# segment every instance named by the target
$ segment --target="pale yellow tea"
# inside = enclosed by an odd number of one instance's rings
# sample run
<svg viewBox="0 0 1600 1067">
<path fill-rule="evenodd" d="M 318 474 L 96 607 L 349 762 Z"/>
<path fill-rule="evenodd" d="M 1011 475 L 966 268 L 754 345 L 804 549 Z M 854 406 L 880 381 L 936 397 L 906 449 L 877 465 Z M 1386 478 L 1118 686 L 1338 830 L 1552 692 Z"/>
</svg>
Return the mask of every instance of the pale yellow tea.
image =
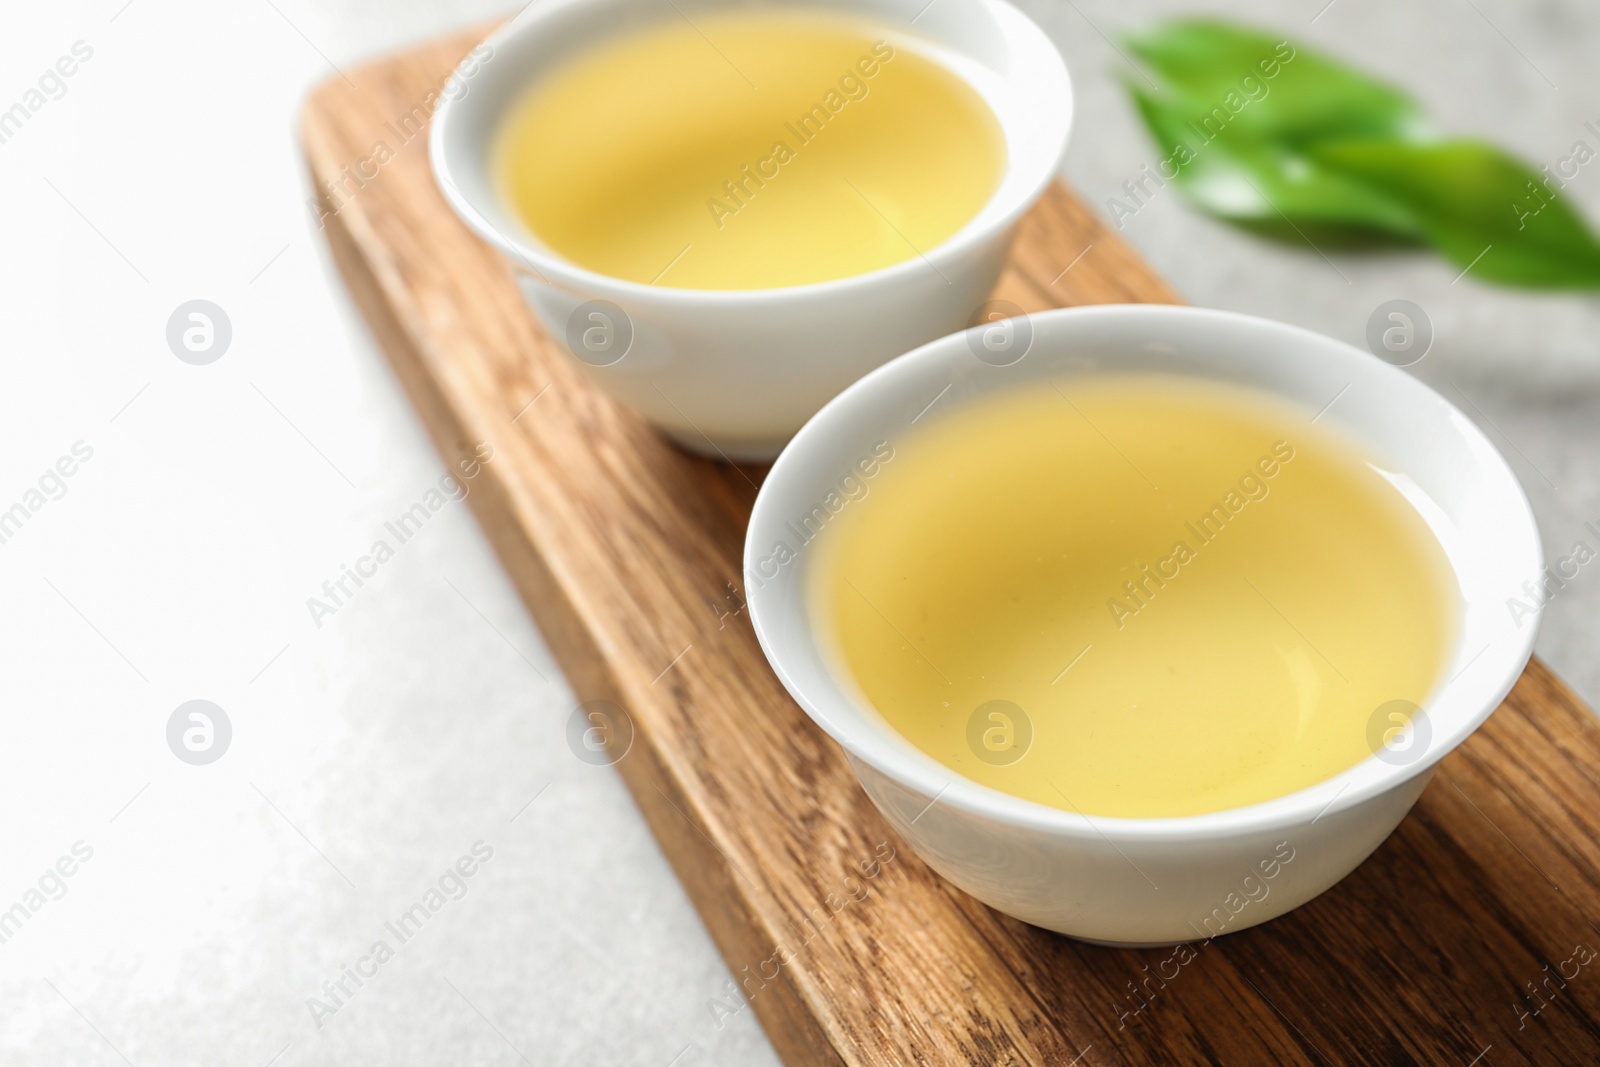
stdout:
<svg viewBox="0 0 1600 1067">
<path fill-rule="evenodd" d="M 695 13 L 693 24 L 665 9 L 669 20 L 585 52 L 536 83 L 510 111 L 497 136 L 495 167 L 504 194 L 532 233 L 554 252 L 581 266 L 612 277 L 679 288 L 752 289 L 806 284 L 867 272 L 927 253 L 974 218 L 996 190 L 1007 160 L 1000 122 L 974 87 L 903 36 L 866 20 L 819 12 Z"/>
<path fill-rule="evenodd" d="M 1249 391 L 1166 377 L 1130 377 L 1038 385 L 929 420 L 902 440 L 816 538 L 815 604 L 847 676 L 895 729 L 941 763 L 982 784 L 1044 804 L 1104 817 L 1186 816 L 1257 803 L 1313 785 L 1369 757 L 1375 711 L 1391 701 L 1425 702 L 1452 650 L 1461 600 L 1443 550 L 1395 477 L 1313 416 Z"/>
</svg>

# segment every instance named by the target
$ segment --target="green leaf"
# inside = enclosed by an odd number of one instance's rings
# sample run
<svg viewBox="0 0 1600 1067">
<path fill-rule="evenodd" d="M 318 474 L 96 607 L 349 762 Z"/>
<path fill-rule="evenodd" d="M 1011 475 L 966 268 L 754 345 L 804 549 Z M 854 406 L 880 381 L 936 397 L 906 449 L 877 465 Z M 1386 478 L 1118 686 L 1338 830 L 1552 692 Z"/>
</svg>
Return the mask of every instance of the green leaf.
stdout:
<svg viewBox="0 0 1600 1067">
<path fill-rule="evenodd" d="M 1282 240 L 1344 246 L 1404 243 L 1430 243 L 1474 279 L 1506 285 L 1558 289 L 1600 289 L 1600 244 L 1568 200 L 1540 174 L 1492 145 L 1476 141 L 1439 139 L 1405 93 L 1327 57 L 1254 30 L 1210 20 L 1184 20 L 1130 36 L 1127 46 L 1155 75 L 1155 88 L 1129 85 L 1137 110 L 1165 156 L 1156 167 L 1202 209 L 1235 224 Z"/>
<path fill-rule="evenodd" d="M 1308 49 L 1243 27 L 1213 20 L 1182 20 L 1131 35 L 1127 40 L 1130 50 L 1155 73 L 1173 104 L 1187 105 L 1190 118 L 1228 112 L 1230 102 L 1243 105 L 1232 121 L 1237 130 L 1292 144 L 1327 137 L 1383 137 L 1419 139 L 1429 135 L 1425 118 L 1405 93 Z"/>
<path fill-rule="evenodd" d="M 1177 168 L 1177 181 L 1186 194 L 1207 212 L 1273 234 L 1283 231 L 1291 238 L 1345 244 L 1366 244 L 1379 237 L 1417 242 L 1424 232 L 1409 211 L 1362 181 L 1353 180 L 1323 165 L 1298 148 L 1254 134 L 1230 124 L 1215 132 L 1196 121 L 1193 105 L 1175 104 L 1134 88 L 1135 103 L 1159 146 Z"/>
<path fill-rule="evenodd" d="M 1333 141 L 1312 147 L 1316 160 L 1384 193 L 1413 214 L 1434 246 L 1475 279 L 1522 287 L 1588 289 L 1600 287 L 1600 244 L 1554 181 L 1546 186 L 1544 176 L 1491 144 L 1464 139 L 1417 145 L 1381 140 Z"/>
</svg>

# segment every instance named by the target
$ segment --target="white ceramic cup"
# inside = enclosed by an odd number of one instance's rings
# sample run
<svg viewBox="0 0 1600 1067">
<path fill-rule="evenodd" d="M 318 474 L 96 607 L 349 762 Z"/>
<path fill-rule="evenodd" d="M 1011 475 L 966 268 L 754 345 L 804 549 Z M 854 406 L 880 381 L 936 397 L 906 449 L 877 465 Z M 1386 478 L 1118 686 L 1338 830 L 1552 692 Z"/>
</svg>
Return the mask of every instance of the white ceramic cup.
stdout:
<svg viewBox="0 0 1600 1067">
<path fill-rule="evenodd" d="M 446 199 L 470 228 L 510 259 L 528 302 L 551 336 L 566 346 L 593 382 L 688 448 L 729 459 L 771 459 L 796 430 L 830 398 L 870 369 L 922 343 L 967 325 L 989 295 L 1001 270 L 1015 223 L 1048 186 L 1064 153 L 1072 108 L 1071 86 L 1060 53 L 1037 26 L 1003 0 L 768 0 L 740 3 L 732 0 L 548 0 L 531 6 L 487 40 L 489 59 L 476 54 L 471 69 L 434 115 L 430 146 L 433 168 Z M 777 289 L 723 291 L 680 289 L 615 279 L 581 268 L 550 251 L 524 225 L 496 187 L 490 152 L 501 119 L 533 80 L 587 48 L 646 25 L 734 7 L 806 8 L 853 13 L 896 28 L 888 40 L 941 60 L 976 87 L 993 108 L 1003 129 L 1009 159 L 1000 186 L 979 214 L 947 241 L 884 269 L 832 281 Z"/>
<path fill-rule="evenodd" d="M 827 405 L 788 445 L 763 484 L 750 522 L 745 551 L 745 595 L 760 643 L 784 685 L 817 724 L 841 745 L 870 797 L 902 837 L 938 872 L 988 905 L 1024 921 L 1086 940 L 1129 945 L 1174 943 L 1233 932 L 1275 917 L 1317 896 L 1351 871 L 1391 833 L 1427 785 L 1436 763 L 1485 720 L 1511 689 L 1530 657 L 1538 619 L 1513 619 L 1506 602 L 1543 569 L 1539 537 L 1525 496 L 1500 454 L 1462 413 L 1410 375 L 1345 344 L 1288 325 L 1231 313 L 1170 306 L 1127 305 L 1055 310 L 1016 322 L 1006 355 L 971 331 L 939 339 L 872 372 Z M 1090 817 L 1017 798 L 959 776 L 906 741 L 841 678 L 817 631 L 808 596 L 809 538 L 826 536 L 829 510 L 851 506 L 839 485 L 872 485 L 862 462 L 949 409 L 991 392 L 1046 380 L 1149 371 L 1236 384 L 1270 394 L 1351 434 L 1400 474 L 1394 479 L 1440 539 L 1464 598 L 1459 641 L 1441 682 L 1407 731 L 1350 770 L 1304 790 L 1256 805 L 1193 817 L 1141 819 Z"/>
</svg>

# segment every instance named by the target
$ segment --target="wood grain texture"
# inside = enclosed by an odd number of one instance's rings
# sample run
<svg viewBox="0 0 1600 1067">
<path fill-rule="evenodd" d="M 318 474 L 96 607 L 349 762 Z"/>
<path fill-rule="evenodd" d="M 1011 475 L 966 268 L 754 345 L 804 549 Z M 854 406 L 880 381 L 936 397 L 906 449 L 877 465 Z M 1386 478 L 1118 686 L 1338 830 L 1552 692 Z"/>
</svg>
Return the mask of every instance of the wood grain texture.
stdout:
<svg viewBox="0 0 1600 1067">
<path fill-rule="evenodd" d="M 739 604 L 741 539 L 762 469 L 726 467 L 681 453 L 582 381 L 527 313 L 506 265 L 456 221 L 433 185 L 423 137 L 403 138 L 394 122 L 422 106 L 476 33 L 375 63 L 319 88 L 304 111 L 304 145 L 336 262 L 448 463 L 485 441 L 495 450 L 469 501 L 581 700 L 606 699 L 626 708 L 636 729 L 632 747 L 616 765 L 782 1058 L 789 1064 L 1592 1064 L 1600 1062 L 1600 959 L 1577 963 L 1600 948 L 1600 837 L 1596 812 L 1600 743 L 1592 715 L 1537 661 L 1488 725 L 1448 759 L 1412 814 L 1362 868 L 1313 903 L 1264 926 L 1203 943 L 1180 965 L 1171 950 L 1125 951 L 1082 945 L 1002 917 L 941 881 L 899 844 L 858 787 L 839 750 L 810 724 L 770 672 Z M 1024 223 L 997 295 L 1026 308 L 1115 301 L 1174 302 L 1179 298 L 1071 193 L 1056 187 Z M 380 141 L 395 157 L 367 165 Z"/>
</svg>

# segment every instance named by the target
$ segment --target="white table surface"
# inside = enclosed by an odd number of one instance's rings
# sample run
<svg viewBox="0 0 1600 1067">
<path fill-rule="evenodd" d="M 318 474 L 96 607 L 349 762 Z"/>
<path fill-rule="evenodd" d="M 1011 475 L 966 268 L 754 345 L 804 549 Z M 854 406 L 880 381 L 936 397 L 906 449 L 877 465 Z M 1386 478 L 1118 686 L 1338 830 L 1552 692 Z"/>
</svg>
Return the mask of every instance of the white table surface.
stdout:
<svg viewBox="0 0 1600 1067">
<path fill-rule="evenodd" d="M 497 13 L 492 1 L 99 0 L 11 7 L 0 42 L 0 110 L 81 40 L 94 54 L 0 151 L 5 237 L 0 243 L 0 510 L 11 507 L 78 441 L 94 453 L 0 550 L 4 741 L 0 746 L 0 909 L 44 900 L 0 946 L 0 1064 L 73 1064 L 766 1064 L 774 1057 L 749 1011 L 718 1024 L 708 1006 L 728 980 L 712 945 L 615 774 L 574 760 L 562 737 L 573 699 L 465 506 L 447 505 L 320 628 L 305 605 L 443 473 L 436 455 L 340 286 L 307 211 L 296 114 L 307 88 L 340 66 Z M 1418 373 L 1466 395 L 1525 481 L 1553 550 L 1566 551 L 1600 512 L 1600 306 L 1594 298 L 1529 296 L 1481 287 L 1427 256 L 1335 257 L 1263 244 L 1194 214 L 1170 188 L 1127 223 L 1126 234 L 1193 302 L 1274 316 L 1360 343 L 1368 313 L 1389 297 L 1410 297 L 1431 313 L 1439 338 Z M 1335 1 L 1253 2 L 1228 9 L 1366 65 L 1415 91 L 1447 129 L 1493 137 L 1539 163 L 1556 160 L 1600 113 L 1600 13 L 1575 1 L 1529 5 L 1506 0 Z M 1097 204 L 1154 157 L 1118 85 L 1132 75 L 1103 35 L 1191 4 L 1029 0 L 1069 57 L 1080 102 L 1066 173 Z M 1549 608 L 1539 651 L 1591 701 L 1600 696 L 1600 566 L 1589 566 Z M 169 314 L 195 297 L 220 304 L 234 328 L 229 351 L 208 367 L 180 363 L 164 340 Z M 190 767 L 168 750 L 166 724 L 177 705 L 200 697 L 224 708 L 235 735 L 218 763 Z M 480 840 L 493 854 L 405 945 L 384 930 Z M 382 937 L 397 950 L 321 1024 L 307 1004 Z M 1600 167 L 1573 183 L 1571 197 L 1600 219 Z M 93 855 L 59 880 L 45 874 L 75 847 Z"/>
</svg>

